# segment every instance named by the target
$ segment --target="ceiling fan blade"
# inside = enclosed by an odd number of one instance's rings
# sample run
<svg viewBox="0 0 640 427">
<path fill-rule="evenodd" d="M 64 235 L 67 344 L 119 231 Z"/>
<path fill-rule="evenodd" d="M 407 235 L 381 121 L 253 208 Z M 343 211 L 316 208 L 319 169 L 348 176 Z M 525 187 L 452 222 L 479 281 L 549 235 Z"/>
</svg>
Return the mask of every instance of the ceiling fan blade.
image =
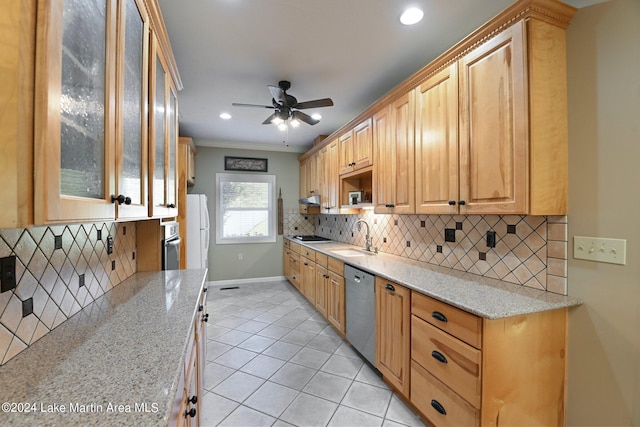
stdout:
<svg viewBox="0 0 640 427">
<path fill-rule="evenodd" d="M 273 106 L 261 105 L 252 104 L 238 103 L 232 103 L 232 106 L 241 107 L 250 107 L 263 108 L 274 109 L 274 107 Z"/>
<path fill-rule="evenodd" d="M 279 86 L 268 85 L 268 88 L 274 100 L 281 104 L 285 106 L 288 106 L 285 94 L 282 88 L 278 87 Z"/>
<path fill-rule="evenodd" d="M 276 114 L 278 113 L 274 113 L 268 117 L 262 124 L 272 124 L 272 121 L 276 118 Z"/>
<path fill-rule="evenodd" d="M 314 125 L 318 123 L 319 123 L 319 121 L 304 113 L 299 111 L 293 111 L 292 116 L 295 119 L 297 119 L 306 123 L 310 125 Z"/>
<path fill-rule="evenodd" d="M 325 99 L 320 99 L 309 101 L 301 102 L 296 104 L 294 107 L 298 109 L 301 109 L 316 108 L 334 106 L 333 101 L 329 98 L 323 98 Z"/>
</svg>

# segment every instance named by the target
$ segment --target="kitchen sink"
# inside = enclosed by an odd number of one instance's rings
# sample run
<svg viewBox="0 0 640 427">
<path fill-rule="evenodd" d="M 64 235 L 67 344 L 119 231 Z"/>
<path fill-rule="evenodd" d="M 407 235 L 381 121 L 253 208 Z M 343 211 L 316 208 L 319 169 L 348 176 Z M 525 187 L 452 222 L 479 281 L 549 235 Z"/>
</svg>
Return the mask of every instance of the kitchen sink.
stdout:
<svg viewBox="0 0 640 427">
<path fill-rule="evenodd" d="M 338 250 L 330 251 L 333 253 L 340 256 L 347 257 L 356 257 L 370 255 L 375 255 L 375 253 L 373 252 L 366 251 L 362 249 L 345 249 L 343 250 Z"/>
</svg>

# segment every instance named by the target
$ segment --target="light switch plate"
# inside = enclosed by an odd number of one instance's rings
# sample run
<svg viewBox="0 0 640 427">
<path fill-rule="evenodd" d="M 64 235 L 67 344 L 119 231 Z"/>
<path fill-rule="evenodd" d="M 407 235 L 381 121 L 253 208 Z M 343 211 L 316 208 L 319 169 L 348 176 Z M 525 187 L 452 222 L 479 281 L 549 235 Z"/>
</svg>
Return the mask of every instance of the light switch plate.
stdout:
<svg viewBox="0 0 640 427">
<path fill-rule="evenodd" d="M 592 237 L 574 236 L 574 258 L 579 259 L 624 265 L 626 264 L 626 239 L 617 239 Z"/>
</svg>

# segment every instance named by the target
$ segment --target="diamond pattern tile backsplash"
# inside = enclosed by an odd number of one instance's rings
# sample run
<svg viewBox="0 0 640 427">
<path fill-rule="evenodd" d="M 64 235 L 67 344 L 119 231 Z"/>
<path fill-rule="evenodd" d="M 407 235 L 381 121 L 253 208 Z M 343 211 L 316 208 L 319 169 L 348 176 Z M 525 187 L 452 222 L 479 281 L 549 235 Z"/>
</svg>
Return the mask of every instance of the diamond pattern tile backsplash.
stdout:
<svg viewBox="0 0 640 427">
<path fill-rule="evenodd" d="M 16 255 L 16 288 L 0 294 L 0 365 L 2 365 L 83 308 L 137 271 L 137 263 L 135 259 L 136 243 L 136 222 L 122 223 L 97 223 L 64 225 L 23 229 L 0 229 L 0 257 Z M 114 240 L 113 254 L 107 254 L 107 236 L 112 236 Z"/>
<path fill-rule="evenodd" d="M 283 225 L 284 235 L 313 235 L 315 232 L 315 226 L 314 222 L 316 215 L 312 215 L 300 214 L 298 209 L 283 209 Z"/>
<path fill-rule="evenodd" d="M 379 251 L 420 261 L 565 295 L 567 294 L 567 216 L 556 216 L 438 215 L 377 215 L 368 210 L 358 215 L 315 215 L 315 234 L 358 246 L 365 246 L 365 228 L 351 232 L 358 218 L 363 218 L 370 224 L 373 246 L 378 247 Z M 487 231 L 495 231 L 495 247 L 487 247 Z M 445 229 L 451 229 L 455 236 L 455 242 L 445 242 Z"/>
</svg>

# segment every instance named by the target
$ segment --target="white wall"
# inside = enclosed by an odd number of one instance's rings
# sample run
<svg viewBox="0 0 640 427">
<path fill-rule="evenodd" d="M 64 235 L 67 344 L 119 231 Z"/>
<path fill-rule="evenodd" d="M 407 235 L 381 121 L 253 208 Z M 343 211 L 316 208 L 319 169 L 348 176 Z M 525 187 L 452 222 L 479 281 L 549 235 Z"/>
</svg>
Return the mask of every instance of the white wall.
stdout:
<svg viewBox="0 0 640 427">
<path fill-rule="evenodd" d="M 570 141 L 569 236 L 595 236 L 627 239 L 627 265 L 623 266 L 574 260 L 570 248 L 568 270 L 569 295 L 584 299 L 585 305 L 571 310 L 569 329 L 567 425 L 640 426 L 640 89 L 640 0 L 615 0 L 579 10 L 570 24 L 567 35 L 568 53 L 569 137 Z"/>
</svg>

